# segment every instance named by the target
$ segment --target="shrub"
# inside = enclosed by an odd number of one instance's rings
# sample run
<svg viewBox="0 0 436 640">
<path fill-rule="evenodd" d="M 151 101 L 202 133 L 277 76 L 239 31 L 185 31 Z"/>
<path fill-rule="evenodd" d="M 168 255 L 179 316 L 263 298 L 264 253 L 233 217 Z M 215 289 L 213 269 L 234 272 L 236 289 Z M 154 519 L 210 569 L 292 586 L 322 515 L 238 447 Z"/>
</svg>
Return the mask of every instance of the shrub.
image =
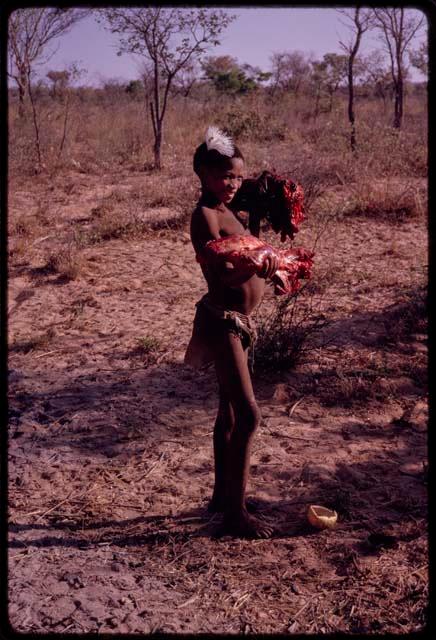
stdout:
<svg viewBox="0 0 436 640">
<path fill-rule="evenodd" d="M 80 274 L 83 264 L 82 256 L 78 252 L 76 248 L 71 244 L 70 244 L 50 253 L 47 257 L 47 261 L 45 266 L 45 270 L 50 273 L 58 274 L 61 278 L 67 281 L 76 279 Z"/>
<path fill-rule="evenodd" d="M 247 111 L 240 109 L 235 109 L 227 112 L 223 120 L 222 126 L 230 135 L 236 139 L 255 139 L 259 141 L 263 141 L 284 140 L 286 136 L 286 129 L 285 125 L 278 122 L 271 118 L 269 114 L 260 114 L 256 111 Z"/>
<path fill-rule="evenodd" d="M 310 293 L 305 297 L 306 284 L 296 294 L 279 298 L 274 301 L 271 311 L 263 315 L 258 327 L 258 336 L 254 349 L 254 366 L 263 369 L 276 369 L 281 370 L 294 368 L 310 350 L 314 347 L 313 338 L 324 327 L 329 323 L 326 317 L 321 313 L 313 311 L 319 304 L 319 298 Z"/>
<path fill-rule="evenodd" d="M 146 367 L 156 363 L 162 351 L 162 346 L 158 338 L 148 335 L 137 338 L 137 346 L 133 349 L 132 355 L 140 358 Z"/>
</svg>

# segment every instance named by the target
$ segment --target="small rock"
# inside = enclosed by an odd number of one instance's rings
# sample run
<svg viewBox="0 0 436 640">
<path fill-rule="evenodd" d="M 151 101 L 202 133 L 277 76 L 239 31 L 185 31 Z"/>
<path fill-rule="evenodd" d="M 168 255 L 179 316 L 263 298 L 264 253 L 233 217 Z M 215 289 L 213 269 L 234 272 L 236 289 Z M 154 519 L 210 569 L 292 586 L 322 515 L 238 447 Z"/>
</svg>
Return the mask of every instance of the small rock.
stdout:
<svg viewBox="0 0 436 640">
<path fill-rule="evenodd" d="M 65 573 L 60 579 L 61 581 L 65 581 L 68 585 L 69 586 L 76 589 L 83 587 L 84 585 L 80 576 L 80 575 L 73 573 Z"/>
<path fill-rule="evenodd" d="M 41 608 L 41 613 L 46 617 L 57 623 L 62 621 L 70 617 L 76 609 L 76 605 L 74 600 L 66 596 L 51 600 Z"/>
<path fill-rule="evenodd" d="M 129 288 L 139 290 L 137 289 L 142 289 L 143 285 L 143 281 L 141 279 L 133 278 L 129 281 Z"/>
</svg>

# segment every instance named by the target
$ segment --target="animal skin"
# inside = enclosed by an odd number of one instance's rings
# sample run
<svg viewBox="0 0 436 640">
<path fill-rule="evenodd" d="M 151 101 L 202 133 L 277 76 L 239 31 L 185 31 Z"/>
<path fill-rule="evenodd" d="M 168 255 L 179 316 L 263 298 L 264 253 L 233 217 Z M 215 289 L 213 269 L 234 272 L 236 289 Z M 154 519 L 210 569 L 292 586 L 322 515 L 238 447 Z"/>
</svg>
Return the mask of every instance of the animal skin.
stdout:
<svg viewBox="0 0 436 640">
<path fill-rule="evenodd" d="M 275 294 L 280 295 L 295 293 L 300 287 L 300 279 L 309 278 L 313 261 L 313 253 L 303 248 L 278 249 L 254 236 L 250 235 L 232 235 L 207 242 L 201 254 L 197 255 L 197 261 L 201 264 L 217 264 L 229 262 L 242 274 L 248 277 L 261 272 L 266 256 L 277 256 L 280 266 L 271 278 Z"/>
</svg>

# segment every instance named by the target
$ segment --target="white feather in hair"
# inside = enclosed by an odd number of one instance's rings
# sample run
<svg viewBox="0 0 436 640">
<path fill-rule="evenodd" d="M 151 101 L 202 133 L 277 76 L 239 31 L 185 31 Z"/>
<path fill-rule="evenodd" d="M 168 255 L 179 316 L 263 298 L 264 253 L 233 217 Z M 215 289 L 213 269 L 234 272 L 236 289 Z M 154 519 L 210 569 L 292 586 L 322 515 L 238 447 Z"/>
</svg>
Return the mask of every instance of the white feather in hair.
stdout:
<svg viewBox="0 0 436 640">
<path fill-rule="evenodd" d="M 221 131 L 218 127 L 214 126 L 209 126 L 206 132 L 205 140 L 208 150 L 214 149 L 223 155 L 231 157 L 234 151 L 234 144 L 230 137 Z"/>
</svg>

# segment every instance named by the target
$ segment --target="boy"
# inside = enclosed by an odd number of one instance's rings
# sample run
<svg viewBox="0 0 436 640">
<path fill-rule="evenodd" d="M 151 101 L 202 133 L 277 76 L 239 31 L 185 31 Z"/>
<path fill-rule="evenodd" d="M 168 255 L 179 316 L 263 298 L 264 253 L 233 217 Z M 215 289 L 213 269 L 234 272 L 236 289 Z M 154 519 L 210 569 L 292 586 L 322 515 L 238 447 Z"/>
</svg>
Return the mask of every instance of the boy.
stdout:
<svg viewBox="0 0 436 640">
<path fill-rule="evenodd" d="M 250 445 L 261 418 L 254 394 L 248 364 L 248 350 L 255 338 L 255 328 L 249 317 L 262 301 L 266 279 L 271 278 L 278 266 L 276 257 L 267 257 L 264 262 L 263 270 L 260 275 L 242 276 L 228 262 L 222 267 L 200 265 L 208 286 L 208 293 L 198 302 L 192 337 L 185 356 L 185 362 L 197 368 L 214 361 L 219 387 L 219 407 L 214 430 L 215 486 L 208 509 L 213 512 L 224 512 L 223 533 L 244 537 L 269 537 L 273 531 L 269 525 L 249 515 L 245 501 L 245 494 L 249 471 Z M 250 220 L 247 228 L 241 213 L 232 211 L 230 205 L 243 180 L 244 158 L 231 139 L 214 127 L 209 127 L 204 143 L 198 147 L 194 155 L 194 170 L 201 180 L 202 193 L 191 219 L 191 238 L 196 254 L 200 254 L 208 241 L 236 234 L 259 235 L 259 221 Z"/>
</svg>

